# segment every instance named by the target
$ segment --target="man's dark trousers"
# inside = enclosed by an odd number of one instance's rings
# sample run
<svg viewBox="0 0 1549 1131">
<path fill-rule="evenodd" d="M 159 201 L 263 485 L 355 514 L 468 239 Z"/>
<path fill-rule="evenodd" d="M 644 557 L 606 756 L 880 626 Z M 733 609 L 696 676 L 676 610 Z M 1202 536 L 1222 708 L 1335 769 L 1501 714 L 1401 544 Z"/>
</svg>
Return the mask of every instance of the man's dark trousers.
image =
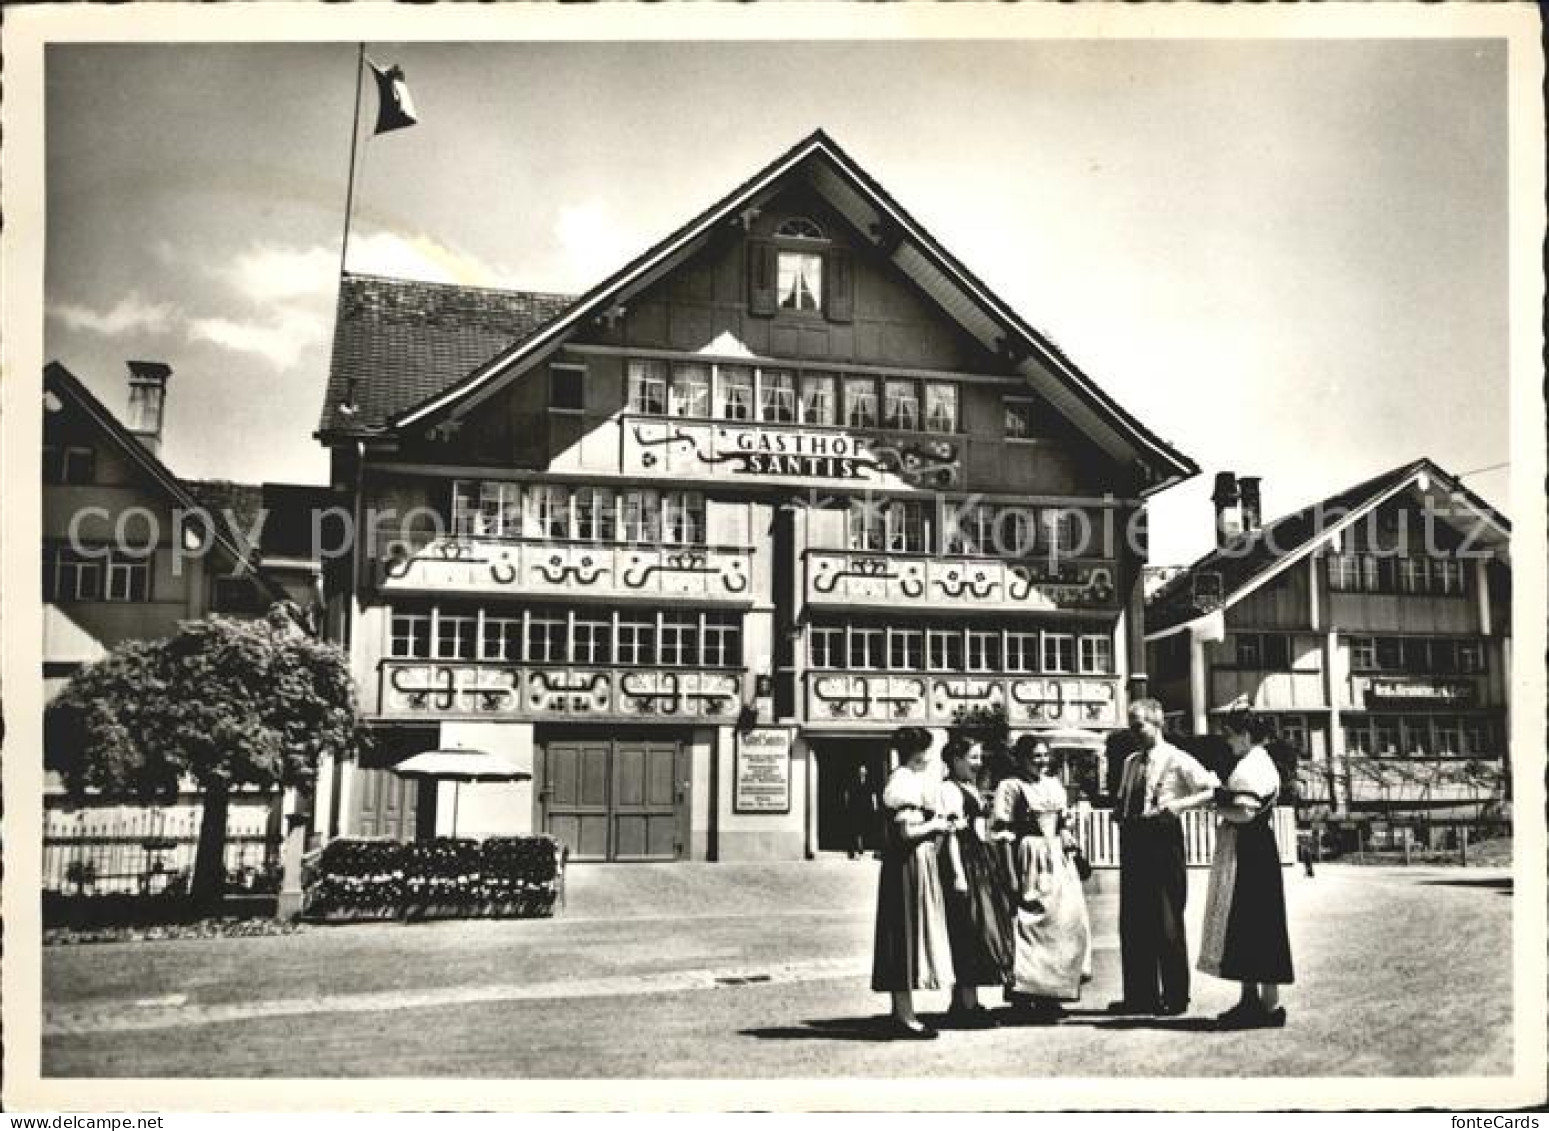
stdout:
<svg viewBox="0 0 1549 1131">
<path fill-rule="evenodd" d="M 1124 1001 L 1141 1008 L 1169 1007 L 1181 1011 L 1189 1001 L 1190 975 L 1184 914 L 1187 892 L 1187 878 L 1181 821 L 1174 815 L 1124 821 L 1120 836 L 1120 935 Z"/>
</svg>

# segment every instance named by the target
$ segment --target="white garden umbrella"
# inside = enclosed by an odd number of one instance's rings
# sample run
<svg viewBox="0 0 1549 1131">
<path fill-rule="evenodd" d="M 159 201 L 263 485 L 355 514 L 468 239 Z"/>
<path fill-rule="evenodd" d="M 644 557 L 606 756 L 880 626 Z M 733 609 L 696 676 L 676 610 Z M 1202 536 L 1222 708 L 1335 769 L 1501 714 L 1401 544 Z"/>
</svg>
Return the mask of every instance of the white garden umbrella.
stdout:
<svg viewBox="0 0 1549 1131">
<path fill-rule="evenodd" d="M 403 778 L 454 782 L 454 802 L 452 836 L 456 836 L 460 784 L 464 782 L 496 782 L 530 780 L 533 775 L 505 757 L 471 749 L 444 749 L 417 754 L 392 767 L 392 772 Z"/>
</svg>

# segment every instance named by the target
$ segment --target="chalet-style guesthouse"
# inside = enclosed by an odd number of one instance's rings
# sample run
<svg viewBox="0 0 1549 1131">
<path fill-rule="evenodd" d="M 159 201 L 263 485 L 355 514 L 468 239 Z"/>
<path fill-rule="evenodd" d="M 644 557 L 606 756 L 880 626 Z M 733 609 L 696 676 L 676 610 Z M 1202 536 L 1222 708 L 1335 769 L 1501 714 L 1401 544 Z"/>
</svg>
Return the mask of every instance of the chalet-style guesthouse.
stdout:
<svg viewBox="0 0 1549 1131">
<path fill-rule="evenodd" d="M 316 801 L 319 832 L 418 834 L 450 828 L 451 786 L 422 791 L 385 771 L 395 760 L 435 746 L 480 749 L 531 767 L 533 781 L 460 787 L 459 834 L 550 830 L 581 860 L 799 858 L 826 843 L 836 793 L 861 762 L 885 772 L 888 732 L 905 723 L 944 729 L 961 708 L 1001 704 L 1015 729 L 1119 726 L 1141 661 L 1142 556 L 1123 537 L 1149 495 L 1198 472 L 1195 465 L 1148 432 L 943 249 L 828 137 L 818 131 L 586 295 L 573 299 L 347 275 L 342 281 L 331 377 L 318 437 L 332 450 L 332 484 L 355 498 L 356 553 L 331 580 L 333 630 L 345 641 L 380 742 L 371 760 L 325 772 Z"/>
<path fill-rule="evenodd" d="M 1147 650 L 1153 690 L 1193 734 L 1206 733 L 1208 709 L 1244 695 L 1275 718 L 1279 734 L 1302 752 L 1302 813 L 1313 816 L 1476 819 L 1501 803 L 1506 778 L 1510 664 L 1510 525 L 1506 519 L 1433 462 L 1422 459 L 1388 471 L 1314 505 L 1262 524 L 1259 479 L 1220 473 L 1215 488 L 1217 547 L 1153 594 L 1147 605 Z"/>
</svg>

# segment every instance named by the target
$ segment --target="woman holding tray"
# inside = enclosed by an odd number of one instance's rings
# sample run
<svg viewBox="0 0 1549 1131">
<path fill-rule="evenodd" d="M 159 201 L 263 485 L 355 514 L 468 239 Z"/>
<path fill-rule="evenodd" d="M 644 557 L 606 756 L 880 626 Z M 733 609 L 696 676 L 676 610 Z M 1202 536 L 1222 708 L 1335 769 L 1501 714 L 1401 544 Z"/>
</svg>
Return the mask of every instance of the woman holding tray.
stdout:
<svg viewBox="0 0 1549 1131">
<path fill-rule="evenodd" d="M 1221 1027 L 1234 1029 L 1284 1026 L 1287 1012 L 1278 1004 L 1278 988 L 1294 981 L 1288 934 L 1282 871 L 1272 821 L 1280 786 L 1277 770 L 1264 745 L 1273 733 L 1268 721 L 1253 714 L 1245 700 L 1234 703 L 1225 712 L 1224 729 L 1236 763 L 1216 798 L 1220 822 L 1210 878 L 1198 968 L 1205 973 L 1242 983 L 1239 1004 L 1216 1019 Z"/>
<path fill-rule="evenodd" d="M 930 754 L 931 736 L 922 728 L 904 727 L 894 733 L 892 741 L 902 763 L 889 777 L 882 799 L 887 825 L 880 873 L 872 981 L 873 991 L 892 994 L 893 1035 L 901 1039 L 933 1039 L 938 1032 L 918 1021 L 911 994 L 915 989 L 942 989 L 954 984 L 954 975 L 938 861 L 938 846 L 950 823 L 941 813 L 941 763 Z"/>
</svg>

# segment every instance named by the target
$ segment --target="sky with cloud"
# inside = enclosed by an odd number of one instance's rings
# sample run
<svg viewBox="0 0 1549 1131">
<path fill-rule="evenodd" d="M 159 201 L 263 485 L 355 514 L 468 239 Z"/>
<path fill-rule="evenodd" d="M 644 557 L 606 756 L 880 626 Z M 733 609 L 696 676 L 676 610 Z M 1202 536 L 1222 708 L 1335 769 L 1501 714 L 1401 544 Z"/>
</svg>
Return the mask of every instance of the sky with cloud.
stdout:
<svg viewBox="0 0 1549 1131">
<path fill-rule="evenodd" d="M 1224 468 L 1263 476 L 1267 513 L 1286 511 L 1423 453 L 1459 473 L 1503 463 L 1507 456 L 1507 208 L 1505 49 L 1492 41 L 1022 41 L 368 44 L 370 57 L 403 65 L 421 124 L 362 142 L 349 253 L 351 271 L 502 287 L 580 293 L 820 125 L 965 263 L 1152 428 L 1201 463 L 1206 475 L 1157 499 L 1153 514 L 1153 561 L 1182 561 L 1209 541 L 1209 473 Z M 46 349 L 121 411 L 127 358 L 164 360 L 173 366 L 164 457 L 180 475 L 321 482 L 327 459 L 312 437 L 324 389 L 338 275 L 355 73 L 354 44 L 55 45 L 48 54 Z M 1476 490 L 1505 507 L 1506 469 L 1469 477 Z M 362 120 L 375 110 L 368 81 Z"/>
</svg>

